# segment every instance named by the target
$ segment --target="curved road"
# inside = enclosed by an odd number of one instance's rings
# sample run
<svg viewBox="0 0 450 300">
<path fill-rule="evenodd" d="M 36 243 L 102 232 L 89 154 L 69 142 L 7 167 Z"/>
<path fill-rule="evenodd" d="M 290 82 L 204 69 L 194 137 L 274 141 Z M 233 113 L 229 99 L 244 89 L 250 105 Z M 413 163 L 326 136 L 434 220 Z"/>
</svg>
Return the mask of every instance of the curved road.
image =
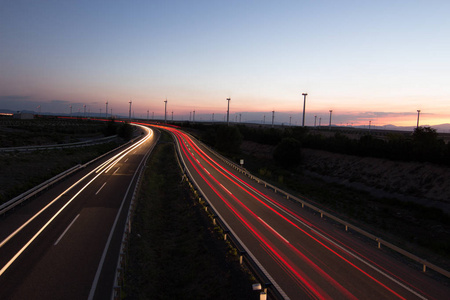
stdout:
<svg viewBox="0 0 450 300">
<path fill-rule="evenodd" d="M 260 265 L 285 299 L 448 299 L 450 292 L 448 285 L 436 281 L 420 271 L 420 266 L 410 267 L 365 241 L 361 237 L 353 235 L 328 222 L 324 222 L 319 215 L 303 210 L 301 206 L 250 180 L 225 164 L 211 151 L 183 132 L 173 128 L 165 128 L 173 133 L 178 142 L 184 163 L 194 179 L 215 210 L 244 244 L 248 251 Z"/>
<path fill-rule="evenodd" d="M 159 137 L 159 133 L 141 125 L 145 135 L 131 146 L 111 154 L 89 166 L 18 209 L 0 218 L 0 299 L 110 299 L 114 276 L 127 210 L 136 184 L 137 176 L 145 160 Z"/>
</svg>

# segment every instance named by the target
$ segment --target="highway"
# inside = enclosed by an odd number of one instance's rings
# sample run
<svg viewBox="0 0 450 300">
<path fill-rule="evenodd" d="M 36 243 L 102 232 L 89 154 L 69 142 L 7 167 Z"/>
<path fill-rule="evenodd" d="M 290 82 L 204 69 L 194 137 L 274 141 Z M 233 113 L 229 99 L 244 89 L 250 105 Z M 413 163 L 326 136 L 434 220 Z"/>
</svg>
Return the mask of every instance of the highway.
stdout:
<svg viewBox="0 0 450 300">
<path fill-rule="evenodd" d="M 448 299 L 450 292 L 448 281 L 437 281 L 421 271 L 420 266 L 405 263 L 355 234 L 346 231 L 332 223 L 324 221 L 318 213 L 314 214 L 302 208 L 299 204 L 287 199 L 257 183 L 225 164 L 209 149 L 182 131 L 174 128 L 167 128 L 178 141 L 179 147 L 186 169 L 207 198 L 214 210 L 245 247 L 249 255 L 253 257 L 284 299 Z"/>
<path fill-rule="evenodd" d="M 142 169 L 146 159 L 159 138 L 159 132 L 140 125 L 143 133 L 139 139 L 125 148 L 118 150 L 87 166 L 81 171 L 56 185 L 38 197 L 0 218 L 0 299 L 111 299 L 114 277 L 127 210 L 136 184 L 138 172 Z"/>
</svg>

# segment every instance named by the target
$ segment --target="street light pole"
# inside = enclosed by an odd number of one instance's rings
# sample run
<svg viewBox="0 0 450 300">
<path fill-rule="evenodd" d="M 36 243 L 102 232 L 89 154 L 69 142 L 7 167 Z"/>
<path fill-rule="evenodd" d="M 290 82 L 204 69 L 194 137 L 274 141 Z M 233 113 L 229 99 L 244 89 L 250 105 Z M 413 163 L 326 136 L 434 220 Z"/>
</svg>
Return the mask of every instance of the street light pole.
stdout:
<svg viewBox="0 0 450 300">
<path fill-rule="evenodd" d="M 305 112 L 306 100 L 306 96 L 309 94 L 305 93 L 302 93 L 302 94 L 304 97 L 303 113 L 302 126 L 303 127 L 304 127 L 305 121 Z"/>
<path fill-rule="evenodd" d="M 228 101 L 227 114 L 227 126 L 229 126 L 229 112 L 230 100 L 232 99 L 228 98 L 226 100 Z"/>
<path fill-rule="evenodd" d="M 272 111 L 272 129 L 274 126 L 274 111 Z"/>
<path fill-rule="evenodd" d="M 315 117 L 314 126 L 315 129 L 316 127 L 317 115 L 313 116 Z"/>
<path fill-rule="evenodd" d="M 105 114 L 105 118 L 109 117 L 108 116 L 108 101 L 106 101 L 106 107 Z"/>
<path fill-rule="evenodd" d="M 417 129 L 419 126 L 419 118 L 421 110 L 417 110 L 418 115 L 417 116 Z"/>
</svg>

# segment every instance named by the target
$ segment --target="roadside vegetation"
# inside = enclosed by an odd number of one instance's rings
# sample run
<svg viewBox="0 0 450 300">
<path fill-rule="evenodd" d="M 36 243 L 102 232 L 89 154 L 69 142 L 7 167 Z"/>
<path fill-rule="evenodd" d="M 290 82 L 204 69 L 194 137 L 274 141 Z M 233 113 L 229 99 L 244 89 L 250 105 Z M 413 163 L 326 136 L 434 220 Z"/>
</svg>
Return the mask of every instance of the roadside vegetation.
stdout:
<svg viewBox="0 0 450 300">
<path fill-rule="evenodd" d="M 351 188 L 341 184 L 325 181 L 318 177 L 312 177 L 304 172 L 302 165 L 302 148 L 318 149 L 351 155 L 380 157 L 395 160 L 438 162 L 440 164 L 447 164 L 450 160 L 450 146 L 439 139 L 434 129 L 418 127 L 412 135 L 388 135 L 386 141 L 369 135 L 363 136 L 359 139 L 351 139 L 339 132 L 328 136 L 309 133 L 308 128 L 296 127 L 287 127 L 282 129 L 262 127 L 251 127 L 243 125 L 234 126 L 234 135 L 240 137 L 238 145 L 234 145 L 231 150 L 220 146 L 224 135 L 218 135 L 220 125 L 214 126 L 197 126 L 193 132 L 202 140 L 237 163 L 244 158 L 244 167 L 257 176 L 291 193 L 308 199 L 316 205 L 338 216 L 415 254 L 444 267 L 449 267 L 450 249 L 450 216 L 440 209 L 426 206 L 415 202 L 399 200 L 394 197 L 377 197 L 365 191 Z M 252 151 L 242 151 L 242 141 L 250 141 L 254 144 Z M 270 149 L 270 154 L 261 150 L 266 146 Z"/>
<path fill-rule="evenodd" d="M 114 142 L 90 146 L 57 150 L 45 150 L 26 152 L 0 152 L 0 204 L 5 202 L 52 177 L 78 164 L 86 163 L 94 158 L 115 148 L 125 141 L 131 138 L 134 129 L 128 124 L 118 124 L 111 121 L 107 123 L 103 122 L 72 119 L 60 119 L 53 118 L 49 119 L 22 120 L 10 119 L 0 119 L 0 148 L 26 146 L 70 143 L 99 138 L 110 135 L 121 134 L 121 138 Z"/>
<path fill-rule="evenodd" d="M 250 276 L 241 269 L 236 257 L 217 233 L 207 215 L 201 211 L 201 206 L 193 197 L 192 192 L 186 182 L 182 180 L 182 174 L 177 164 L 173 142 L 170 136 L 163 134 L 162 139 L 155 148 L 148 162 L 138 197 L 136 212 L 132 225 L 132 233 L 129 244 L 128 261 L 125 277 L 123 299 L 255 299 L 257 295 L 252 290 Z"/>
</svg>

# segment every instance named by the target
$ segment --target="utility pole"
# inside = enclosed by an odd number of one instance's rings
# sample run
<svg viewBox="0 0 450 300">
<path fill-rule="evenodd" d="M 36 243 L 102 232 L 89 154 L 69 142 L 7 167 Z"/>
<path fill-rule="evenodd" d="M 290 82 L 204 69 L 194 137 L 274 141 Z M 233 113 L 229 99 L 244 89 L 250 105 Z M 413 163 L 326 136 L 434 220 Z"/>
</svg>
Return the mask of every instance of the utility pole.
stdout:
<svg viewBox="0 0 450 300">
<path fill-rule="evenodd" d="M 106 107 L 105 114 L 105 118 L 108 118 L 108 101 L 106 101 Z"/>
<path fill-rule="evenodd" d="M 317 115 L 315 115 L 314 128 L 316 128 Z"/>
<path fill-rule="evenodd" d="M 289 120 L 289 126 L 291 126 L 291 120 L 292 116 L 290 116 L 289 118 L 290 122 Z"/>
<path fill-rule="evenodd" d="M 72 105 L 70 105 L 70 117 L 72 117 Z"/>
<path fill-rule="evenodd" d="M 305 121 L 305 110 L 306 100 L 306 96 L 309 94 L 305 93 L 302 93 L 302 94 L 304 97 L 303 113 L 302 126 L 303 127 L 304 127 Z"/>
<path fill-rule="evenodd" d="M 227 126 L 229 126 L 229 112 L 230 100 L 232 99 L 228 98 L 226 100 L 228 101 L 227 114 Z"/>
<path fill-rule="evenodd" d="M 332 110 L 329 110 L 330 114 L 329 127 L 330 131 L 331 130 L 331 126 L 332 114 Z"/>
<path fill-rule="evenodd" d="M 171 113 L 172 113 L 172 122 L 173 120 L 173 109 Z"/>
<path fill-rule="evenodd" d="M 195 110 L 193 110 L 193 123 L 195 123 Z"/>
<path fill-rule="evenodd" d="M 86 119 L 86 105 L 83 105 L 84 109 L 84 116 Z"/>
<path fill-rule="evenodd" d="M 147 122 L 149 119 L 149 110 L 147 110 Z"/>
<path fill-rule="evenodd" d="M 272 111 L 272 129 L 274 126 L 274 113 L 276 112 Z"/>
</svg>

